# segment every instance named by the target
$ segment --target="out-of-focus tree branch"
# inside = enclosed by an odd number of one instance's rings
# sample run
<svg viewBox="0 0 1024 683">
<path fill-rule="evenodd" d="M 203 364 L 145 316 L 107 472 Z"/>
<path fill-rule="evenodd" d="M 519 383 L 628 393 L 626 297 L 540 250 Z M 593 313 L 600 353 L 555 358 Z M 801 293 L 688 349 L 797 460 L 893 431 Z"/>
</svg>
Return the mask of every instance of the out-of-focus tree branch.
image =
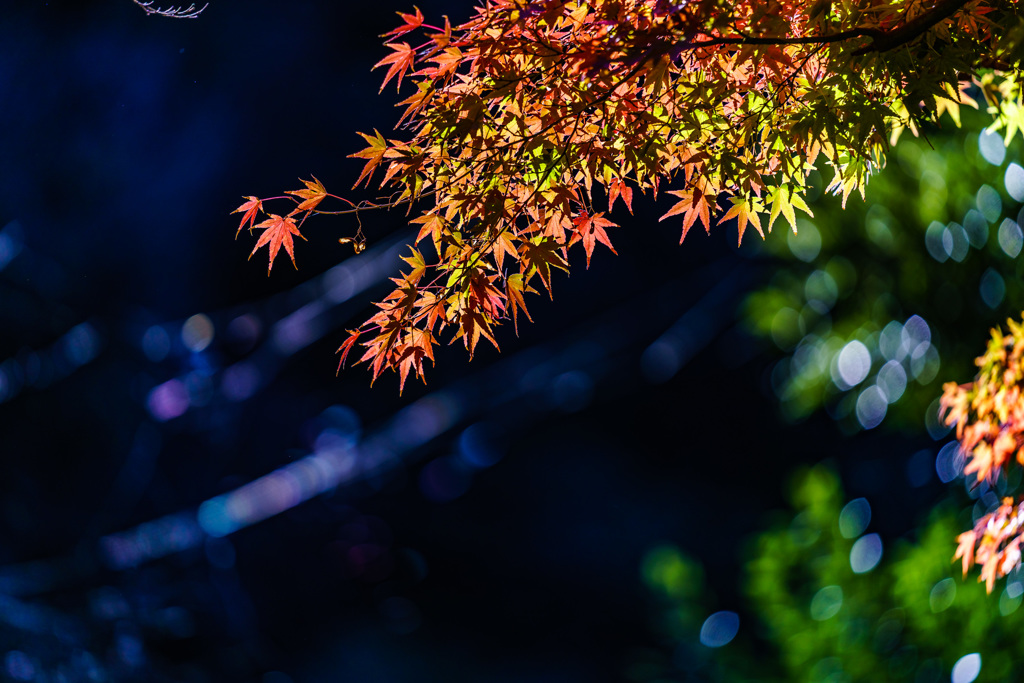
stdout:
<svg viewBox="0 0 1024 683">
<path fill-rule="evenodd" d="M 168 18 L 185 19 L 192 19 L 197 18 L 207 7 L 208 3 L 197 9 L 195 4 L 191 4 L 187 7 L 174 6 L 163 8 L 154 6 L 154 0 L 145 1 L 141 0 L 132 0 L 136 5 L 140 7 L 149 15 L 156 15 Z"/>
</svg>

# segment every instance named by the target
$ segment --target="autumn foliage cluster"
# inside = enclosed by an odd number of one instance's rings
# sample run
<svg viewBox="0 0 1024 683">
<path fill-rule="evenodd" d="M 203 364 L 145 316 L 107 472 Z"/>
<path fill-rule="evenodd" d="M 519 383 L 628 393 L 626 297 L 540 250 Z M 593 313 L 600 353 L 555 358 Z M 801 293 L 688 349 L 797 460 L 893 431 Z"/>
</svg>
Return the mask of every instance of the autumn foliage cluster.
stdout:
<svg viewBox="0 0 1024 683">
<path fill-rule="evenodd" d="M 795 229 L 796 211 L 811 212 L 804 199 L 808 174 L 819 164 L 832 168 L 831 188 L 845 196 L 863 187 L 870 172 L 882 164 L 892 131 L 917 126 L 957 107 L 961 82 L 984 63 L 997 64 L 1014 56 L 1015 3 L 1002 0 L 860 1 L 807 3 L 799 0 L 709 0 L 675 3 L 664 0 L 488 0 L 469 21 L 457 26 L 428 24 L 420 11 L 401 15 L 402 25 L 386 34 L 391 52 L 376 65 L 387 69 L 382 86 L 411 82 L 415 91 L 401 101 L 400 138 L 361 134 L 368 146 L 353 155 L 366 161 L 356 187 L 382 170 L 380 201 L 355 203 L 330 194 L 316 181 L 307 181 L 290 213 L 254 223 L 266 200 L 250 197 L 240 208 L 250 226 L 264 230 L 256 247 L 269 246 L 271 266 L 282 245 L 291 258 L 300 227 L 327 196 L 348 204 L 335 214 L 416 203 L 416 239 L 394 290 L 378 305 L 379 312 L 349 334 L 339 350 L 343 361 L 356 347 L 376 378 L 386 369 L 397 370 L 402 387 L 411 372 L 420 376 L 442 338 L 461 339 L 471 355 L 482 338 L 497 346 L 495 326 L 527 312 L 525 294 L 550 288 L 553 269 L 568 270 L 569 251 L 580 245 L 589 263 L 599 245 L 612 251 L 610 211 L 619 198 L 631 210 L 634 193 L 670 194 L 675 202 L 662 218 L 679 217 L 682 237 L 697 223 L 710 232 L 713 223 L 736 220 L 740 240 L 749 226 L 763 235 L 781 215 Z"/>
<path fill-rule="evenodd" d="M 941 403 L 947 424 L 956 427 L 956 435 L 967 461 L 964 471 L 965 475 L 974 474 L 978 482 L 996 483 L 996 478 L 1007 475 L 1011 467 L 1024 465 L 1024 401 L 1021 394 L 1024 382 L 1024 324 L 1009 320 L 1007 334 L 994 330 L 986 353 L 975 360 L 980 372 L 972 383 L 961 385 L 946 383 Z M 973 529 L 960 535 L 956 557 L 962 559 L 964 575 L 974 563 L 981 565 L 981 578 L 991 591 L 996 579 L 1004 576 L 1020 564 L 1022 536 L 1024 532 L 1024 505 L 1007 496 L 997 510 L 979 518 Z"/>
<path fill-rule="evenodd" d="M 485 0 L 470 20 L 453 27 L 447 18 L 431 25 L 419 10 L 400 14 L 402 24 L 384 36 L 390 53 L 375 65 L 386 70 L 381 87 L 409 85 L 394 137 L 360 132 L 367 146 L 351 155 L 365 162 L 352 190 L 380 175 L 378 199 L 355 201 L 330 193 L 315 177 L 281 198 L 245 197 L 239 229 L 262 230 L 252 254 L 267 246 L 271 268 L 282 248 L 295 263 L 295 240 L 309 217 L 403 207 L 417 233 L 392 292 L 376 305 L 379 310 L 343 340 L 339 368 L 355 349 L 376 380 L 386 369 L 398 372 L 400 390 L 411 373 L 421 377 L 437 343 L 462 340 L 471 357 L 482 338 L 497 347 L 496 326 L 528 316 L 526 294 L 551 290 L 553 270 L 569 270 L 570 252 L 583 252 L 588 266 L 600 246 L 614 252 L 612 210 L 619 200 L 630 213 L 637 194 L 670 194 L 673 202 L 661 219 L 676 219 L 683 240 L 691 228 L 735 221 L 739 241 L 751 227 L 763 236 L 781 218 L 795 230 L 797 211 L 812 213 L 805 199 L 810 174 L 822 169 L 832 191 L 846 198 L 863 188 L 901 132 L 937 122 L 944 113 L 958 125 L 960 104 L 985 104 L 1008 139 L 1024 127 L 1024 96 L 1018 76 L 1024 37 L 1024 18 L 1014 0 L 587 0 Z M 1021 452 L 1020 358 L 1024 338 L 1019 327 L 993 342 L 975 385 L 947 389 L 943 402 L 971 459 L 968 471 L 990 480 Z M 959 539 L 965 568 L 978 561 L 989 584 L 1019 562 L 1020 527 L 1024 509 L 1010 501 Z M 340 240 L 364 248 L 362 230 Z M 270 202 L 291 202 L 288 212 L 270 213 Z"/>
</svg>

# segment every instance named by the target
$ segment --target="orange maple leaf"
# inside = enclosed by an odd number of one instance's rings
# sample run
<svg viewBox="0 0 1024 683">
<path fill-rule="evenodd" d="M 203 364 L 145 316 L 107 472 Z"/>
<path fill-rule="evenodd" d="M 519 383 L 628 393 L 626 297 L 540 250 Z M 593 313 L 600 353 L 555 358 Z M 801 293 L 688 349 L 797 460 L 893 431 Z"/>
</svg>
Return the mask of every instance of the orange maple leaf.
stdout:
<svg viewBox="0 0 1024 683">
<path fill-rule="evenodd" d="M 298 179 L 306 185 L 306 189 L 293 191 L 286 191 L 286 194 L 290 194 L 303 199 L 292 213 L 297 213 L 303 211 L 310 211 L 316 208 L 319 204 L 327 195 L 327 191 L 319 180 L 312 176 L 313 181 Z"/>
<path fill-rule="evenodd" d="M 293 235 L 305 239 L 299 231 L 292 217 L 288 216 L 284 217 L 274 214 L 270 214 L 268 219 L 253 227 L 258 228 L 264 228 L 265 232 L 261 235 L 250 256 L 254 255 L 263 245 L 268 245 L 269 255 L 268 276 L 282 244 L 290 257 L 295 267 Z"/>
<path fill-rule="evenodd" d="M 966 578 L 968 571 L 974 562 L 975 550 L 977 539 L 977 535 L 974 530 L 961 533 L 957 538 L 958 546 L 955 554 L 952 560 L 962 559 L 963 578 Z"/>
<path fill-rule="evenodd" d="M 443 219 L 435 213 L 428 213 L 409 221 L 412 223 L 422 225 L 414 242 L 418 244 L 423 239 L 428 236 L 432 237 L 433 242 L 439 254 L 441 251 L 440 242 L 444 227 Z"/>
<path fill-rule="evenodd" d="M 442 52 L 430 58 L 430 61 L 435 62 L 438 66 L 435 68 L 429 68 L 417 73 L 432 78 L 439 78 L 454 71 L 459 65 L 463 58 L 462 52 L 456 47 L 449 47 Z"/>
<path fill-rule="evenodd" d="M 466 309 L 459 314 L 459 328 L 457 334 L 449 343 L 453 343 L 460 335 L 472 359 L 477 345 L 481 336 L 489 340 L 496 349 L 500 348 L 492 333 L 490 323 L 482 312 L 474 309 Z"/>
<path fill-rule="evenodd" d="M 402 78 L 406 71 L 413 66 L 415 53 L 412 47 L 407 43 L 387 43 L 386 46 L 396 51 L 374 65 L 373 69 L 389 64 L 391 65 L 380 88 L 381 93 L 391 79 L 397 75 L 397 87 L 400 89 Z"/>
<path fill-rule="evenodd" d="M 526 307 L 523 292 L 538 293 L 535 289 L 524 283 L 523 275 L 519 274 L 510 275 L 506 280 L 506 298 L 512 311 L 515 331 L 518 335 L 517 316 L 517 311 L 522 310 L 530 322 L 533 322 L 531 317 Z"/>
<path fill-rule="evenodd" d="M 674 215 L 683 214 L 684 219 L 680 245 L 683 241 L 698 217 L 710 233 L 710 206 L 706 195 L 698 190 L 674 190 L 667 193 L 682 198 L 668 212 L 659 218 L 659 222 Z"/>
<path fill-rule="evenodd" d="M 609 205 L 609 211 L 611 211 L 617 198 L 621 197 L 626 205 L 628 210 L 632 215 L 632 189 L 622 181 L 618 179 L 613 179 L 608 189 Z"/>
<path fill-rule="evenodd" d="M 261 200 L 253 196 L 246 196 L 245 199 L 249 200 L 241 205 L 230 213 L 245 212 L 243 216 L 236 234 L 236 239 L 241 230 L 248 221 L 250 225 L 250 233 L 254 226 L 254 222 L 258 212 L 262 211 L 262 204 Z"/>
<path fill-rule="evenodd" d="M 423 362 L 424 357 L 434 362 L 433 348 L 434 340 L 429 331 L 417 329 L 413 329 L 406 337 L 399 351 L 397 360 L 399 376 L 399 394 L 403 392 L 405 383 L 410 371 L 414 370 L 417 376 L 425 381 Z"/>
<path fill-rule="evenodd" d="M 387 142 L 379 132 L 374 128 L 375 138 L 361 132 L 357 134 L 364 138 L 371 146 L 347 156 L 357 158 L 363 158 L 368 160 L 355 184 L 352 189 L 356 189 L 365 177 L 369 185 L 369 177 L 373 170 L 382 160 L 387 150 Z"/>
<path fill-rule="evenodd" d="M 755 227 L 763 240 L 764 234 L 757 211 L 753 209 L 747 199 L 743 197 L 730 197 L 733 205 L 722 217 L 718 223 L 720 225 L 732 218 L 736 218 L 738 229 L 738 246 L 742 245 L 742 239 L 744 235 L 748 222 Z"/>
</svg>

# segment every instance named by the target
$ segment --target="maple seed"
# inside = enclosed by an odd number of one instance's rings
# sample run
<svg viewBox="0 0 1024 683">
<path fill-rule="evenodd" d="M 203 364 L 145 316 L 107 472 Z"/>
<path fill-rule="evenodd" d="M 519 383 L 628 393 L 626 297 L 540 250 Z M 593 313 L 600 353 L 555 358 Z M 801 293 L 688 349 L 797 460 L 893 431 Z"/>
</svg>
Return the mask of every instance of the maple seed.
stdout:
<svg viewBox="0 0 1024 683">
<path fill-rule="evenodd" d="M 339 238 L 338 242 L 341 244 L 352 244 L 355 255 L 364 251 L 366 247 L 366 241 L 362 239 L 346 237 L 344 238 Z"/>
</svg>

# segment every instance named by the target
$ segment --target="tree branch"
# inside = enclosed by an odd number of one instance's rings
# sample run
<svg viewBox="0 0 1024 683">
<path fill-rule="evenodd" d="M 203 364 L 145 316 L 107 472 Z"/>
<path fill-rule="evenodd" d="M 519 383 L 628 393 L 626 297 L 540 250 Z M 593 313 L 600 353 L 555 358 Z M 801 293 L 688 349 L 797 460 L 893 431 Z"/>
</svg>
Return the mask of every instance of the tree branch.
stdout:
<svg viewBox="0 0 1024 683">
<path fill-rule="evenodd" d="M 873 40 L 872 44 L 855 52 L 854 55 L 863 54 L 869 52 L 885 52 L 909 42 L 921 35 L 938 23 L 949 17 L 969 1 L 967 0 L 939 0 L 933 9 L 915 18 L 899 28 L 881 35 Z"/>
<path fill-rule="evenodd" d="M 855 56 L 873 52 L 885 52 L 907 43 L 921 35 L 936 24 L 950 16 L 968 2 L 968 0 L 939 0 L 935 7 L 898 28 L 887 32 L 872 28 L 859 28 L 823 36 L 785 37 L 718 37 L 701 41 L 688 41 L 676 46 L 677 51 L 724 45 L 757 45 L 828 44 L 863 37 L 870 37 L 872 42 L 853 53 Z"/>
<path fill-rule="evenodd" d="M 135 4 L 143 9 L 147 15 L 156 15 L 168 18 L 185 19 L 192 19 L 197 18 L 207 7 L 208 3 L 197 9 L 195 5 L 191 4 L 187 7 L 171 7 L 165 8 L 153 7 L 155 0 L 132 0 Z"/>
<path fill-rule="evenodd" d="M 870 37 L 877 40 L 885 34 L 877 29 L 863 28 L 849 30 L 835 34 L 820 36 L 788 37 L 721 37 L 700 41 L 687 41 L 678 47 L 685 50 L 724 45 L 774 45 L 813 44 L 818 45 L 839 42 L 859 37 Z"/>
</svg>

